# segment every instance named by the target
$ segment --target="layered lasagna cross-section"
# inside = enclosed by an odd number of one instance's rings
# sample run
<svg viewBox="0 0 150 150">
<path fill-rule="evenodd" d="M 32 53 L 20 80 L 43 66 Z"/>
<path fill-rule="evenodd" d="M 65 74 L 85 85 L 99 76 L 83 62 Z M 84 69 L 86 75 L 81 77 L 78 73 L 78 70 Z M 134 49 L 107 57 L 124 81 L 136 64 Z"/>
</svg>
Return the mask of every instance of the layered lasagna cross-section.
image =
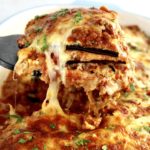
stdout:
<svg viewBox="0 0 150 150">
<path fill-rule="evenodd" d="M 15 67 L 15 71 L 18 77 L 19 75 L 25 81 L 30 81 L 32 78 L 37 77 L 49 84 L 49 86 L 46 98 L 42 105 L 43 111 L 49 112 L 49 114 L 54 114 L 59 112 L 64 113 L 59 103 L 63 104 L 66 112 L 70 112 L 71 108 L 74 103 L 83 103 L 81 111 L 85 113 L 85 124 L 84 128 L 90 128 L 92 129 L 99 125 L 100 121 L 101 110 L 107 102 L 116 97 L 118 98 L 120 90 L 126 90 L 132 80 L 132 67 L 130 58 L 128 58 L 128 49 L 124 40 L 124 35 L 119 25 L 116 12 L 111 11 L 104 7 L 99 8 L 101 9 L 90 8 L 92 9 L 62 9 L 54 13 L 37 17 L 29 22 L 26 27 L 25 34 L 17 41 L 21 49 L 18 54 L 19 58 Z M 81 91 L 82 95 L 87 96 L 86 101 L 82 102 L 83 101 L 76 102 L 75 94 L 72 98 L 58 95 L 64 95 L 64 93 L 59 94 L 59 91 L 63 85 L 63 91 L 67 92 L 69 96 L 74 90 Z M 59 101 L 57 97 L 61 97 Z"/>
</svg>

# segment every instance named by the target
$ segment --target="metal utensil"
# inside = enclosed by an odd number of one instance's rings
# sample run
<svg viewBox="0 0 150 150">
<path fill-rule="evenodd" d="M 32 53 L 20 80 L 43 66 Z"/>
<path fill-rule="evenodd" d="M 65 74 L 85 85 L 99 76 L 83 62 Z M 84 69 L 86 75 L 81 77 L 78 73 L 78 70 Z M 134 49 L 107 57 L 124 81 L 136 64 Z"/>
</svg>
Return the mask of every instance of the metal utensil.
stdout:
<svg viewBox="0 0 150 150">
<path fill-rule="evenodd" d="M 17 54 L 18 48 L 19 50 L 17 43 L 17 39 L 22 35 L 18 34 L 16 35 L 12 35 L 4 36 L 0 37 L 0 65 L 8 69 L 13 70 L 15 64 L 17 60 Z"/>
</svg>

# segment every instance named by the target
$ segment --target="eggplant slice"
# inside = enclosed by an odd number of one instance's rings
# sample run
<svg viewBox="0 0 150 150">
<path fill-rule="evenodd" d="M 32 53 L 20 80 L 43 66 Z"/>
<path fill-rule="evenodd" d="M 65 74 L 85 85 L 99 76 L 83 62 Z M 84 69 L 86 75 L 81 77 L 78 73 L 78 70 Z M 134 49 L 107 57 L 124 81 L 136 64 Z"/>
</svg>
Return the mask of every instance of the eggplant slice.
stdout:
<svg viewBox="0 0 150 150">
<path fill-rule="evenodd" d="M 69 65 L 81 63 L 88 63 L 86 64 L 91 63 L 104 64 L 110 64 L 108 63 L 119 64 L 127 64 L 125 62 L 121 61 L 116 62 L 107 60 L 98 60 L 84 61 L 72 60 L 68 60 L 70 61 L 67 61 L 66 65 Z"/>
<path fill-rule="evenodd" d="M 83 47 L 79 45 L 66 45 L 66 50 L 71 51 L 81 51 L 85 52 L 92 53 L 100 55 L 105 55 L 113 57 L 118 57 L 119 53 L 118 55 L 118 52 L 113 51 L 109 50 L 105 50 L 96 48 Z"/>
</svg>

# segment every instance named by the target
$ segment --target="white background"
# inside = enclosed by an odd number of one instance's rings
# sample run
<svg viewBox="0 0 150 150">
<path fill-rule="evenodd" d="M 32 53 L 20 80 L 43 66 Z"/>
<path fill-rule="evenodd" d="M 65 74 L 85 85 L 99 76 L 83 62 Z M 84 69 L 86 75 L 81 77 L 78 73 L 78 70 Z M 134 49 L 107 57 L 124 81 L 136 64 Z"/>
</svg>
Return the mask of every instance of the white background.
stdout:
<svg viewBox="0 0 150 150">
<path fill-rule="evenodd" d="M 43 5 L 64 5 L 68 4 L 79 5 L 82 3 L 82 5 L 87 4 L 90 6 L 94 6 L 96 5 L 98 7 L 103 4 L 109 5 L 113 5 L 114 7 L 112 8 L 117 8 L 122 9 L 127 11 L 136 13 L 146 17 L 150 18 L 150 0 L 0 0 L 0 23 L 2 22 L 13 15 L 27 9 Z"/>
</svg>

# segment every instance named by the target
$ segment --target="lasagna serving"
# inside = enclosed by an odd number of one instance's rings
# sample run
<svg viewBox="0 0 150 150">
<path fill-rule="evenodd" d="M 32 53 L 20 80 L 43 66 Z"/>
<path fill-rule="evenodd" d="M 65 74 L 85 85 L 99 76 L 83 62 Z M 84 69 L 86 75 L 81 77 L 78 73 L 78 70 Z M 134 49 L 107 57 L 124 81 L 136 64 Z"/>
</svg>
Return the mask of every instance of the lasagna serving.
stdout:
<svg viewBox="0 0 150 150">
<path fill-rule="evenodd" d="M 18 60 L 15 66 L 14 72 L 10 74 L 3 86 L 3 98 L 1 99 L 0 116 L 0 149 L 7 150 L 11 149 L 18 150 L 85 150 L 150 150 L 150 86 L 150 38 L 136 26 L 126 26 L 120 27 L 118 20 L 118 16 L 116 12 L 109 10 L 104 6 L 99 9 L 95 8 L 88 8 L 62 9 L 53 13 L 37 16 L 27 24 L 24 35 L 17 40 L 19 49 L 18 54 Z"/>
</svg>

